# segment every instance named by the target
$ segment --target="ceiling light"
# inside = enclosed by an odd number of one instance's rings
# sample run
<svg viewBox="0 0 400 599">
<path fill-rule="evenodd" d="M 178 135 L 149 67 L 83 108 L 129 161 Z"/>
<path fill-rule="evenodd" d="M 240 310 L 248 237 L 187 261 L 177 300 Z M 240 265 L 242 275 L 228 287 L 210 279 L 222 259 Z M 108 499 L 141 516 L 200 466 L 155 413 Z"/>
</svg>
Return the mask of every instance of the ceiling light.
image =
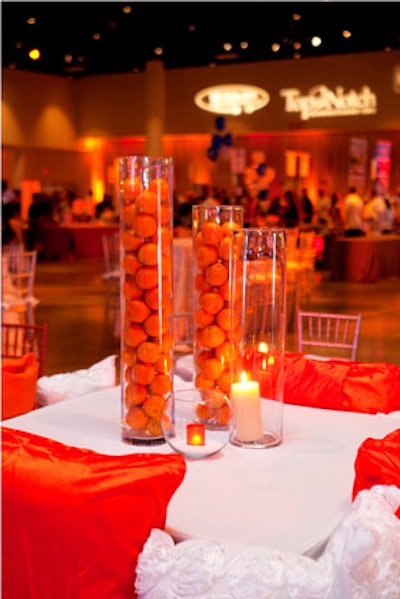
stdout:
<svg viewBox="0 0 400 599">
<path fill-rule="evenodd" d="M 268 93 L 263 89 L 255 86 L 240 84 L 228 84 L 224 85 L 219 85 L 206 88 L 200 91 L 195 95 L 194 99 L 195 105 L 204 110 L 221 115 L 231 115 L 250 114 L 264 107 L 269 103 L 270 97 Z"/>
</svg>

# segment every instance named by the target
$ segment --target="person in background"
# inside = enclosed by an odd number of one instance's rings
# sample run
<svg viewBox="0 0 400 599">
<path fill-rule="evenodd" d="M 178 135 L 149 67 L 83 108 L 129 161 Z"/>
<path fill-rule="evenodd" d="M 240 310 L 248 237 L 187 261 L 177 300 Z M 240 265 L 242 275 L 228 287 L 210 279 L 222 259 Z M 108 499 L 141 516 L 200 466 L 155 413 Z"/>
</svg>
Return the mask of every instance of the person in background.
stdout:
<svg viewBox="0 0 400 599">
<path fill-rule="evenodd" d="M 354 186 L 351 186 L 347 194 L 344 199 L 344 208 L 345 226 L 344 235 L 347 237 L 365 236 L 364 207 L 364 202 Z"/>
<path fill-rule="evenodd" d="M 311 224 L 313 220 L 314 212 L 314 208 L 310 198 L 309 198 L 306 187 L 301 190 L 300 203 L 302 214 L 302 222 L 305 224 Z"/>
<path fill-rule="evenodd" d="M 15 195 L 13 190 L 9 189 L 9 186 L 8 181 L 3 179 L 2 182 L 2 204 L 6 204 L 14 200 L 15 199 Z"/>
<path fill-rule="evenodd" d="M 387 220 L 386 214 L 387 210 L 387 206 L 385 200 L 385 194 L 383 185 L 379 181 L 375 181 L 371 196 L 364 208 L 364 219 L 367 224 L 370 234 L 381 234 L 387 224 L 385 221 Z"/>
<path fill-rule="evenodd" d="M 334 191 L 331 196 L 331 208 L 330 212 L 331 232 L 336 235 L 343 235 L 344 231 L 345 223 L 344 212 L 342 204 L 339 195 Z"/>
<path fill-rule="evenodd" d="M 323 189 L 320 188 L 318 191 L 318 195 L 315 210 L 315 223 L 317 227 L 318 234 L 322 235 L 326 235 L 331 227 L 331 197 L 328 196 Z"/>
<path fill-rule="evenodd" d="M 98 203 L 95 208 L 95 218 L 98 220 L 109 223 L 115 221 L 116 217 L 111 198 L 106 194 L 104 194 L 103 201 Z"/>
<path fill-rule="evenodd" d="M 23 221 L 21 217 L 21 203 L 17 200 L 13 200 L 2 204 L 2 246 L 24 246 Z"/>
<path fill-rule="evenodd" d="M 281 212 L 282 226 L 286 228 L 296 228 L 299 224 L 299 213 L 296 202 L 293 190 L 286 190 L 283 194 L 281 202 Z"/>
</svg>

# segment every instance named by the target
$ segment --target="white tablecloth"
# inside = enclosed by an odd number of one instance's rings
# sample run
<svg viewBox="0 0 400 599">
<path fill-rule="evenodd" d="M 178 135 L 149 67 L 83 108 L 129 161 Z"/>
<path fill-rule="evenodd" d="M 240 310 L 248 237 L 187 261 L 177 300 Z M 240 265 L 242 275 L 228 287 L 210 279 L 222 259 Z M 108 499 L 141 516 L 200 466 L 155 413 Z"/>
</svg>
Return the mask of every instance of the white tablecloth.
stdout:
<svg viewBox="0 0 400 599">
<path fill-rule="evenodd" d="M 167 529 L 176 539 L 197 538 L 264 546 L 300 554 L 317 555 L 319 549 L 343 516 L 350 504 L 354 472 L 354 462 L 358 446 L 367 437 L 380 438 L 399 427 L 400 421 L 394 417 L 341 412 L 287 405 L 284 408 L 284 437 L 281 446 L 268 449 L 243 449 L 228 444 L 219 454 L 203 460 L 187 461 L 187 471 L 184 481 L 174 495 L 168 508 Z M 120 424 L 120 387 L 115 387 L 108 390 L 90 394 L 39 409 L 22 416 L 3 421 L 3 425 L 48 437 L 70 445 L 92 449 L 98 452 L 113 455 L 133 453 L 166 453 L 170 451 L 167 445 L 148 447 L 127 445 L 121 441 Z M 191 386 L 175 376 L 175 388 Z"/>
</svg>

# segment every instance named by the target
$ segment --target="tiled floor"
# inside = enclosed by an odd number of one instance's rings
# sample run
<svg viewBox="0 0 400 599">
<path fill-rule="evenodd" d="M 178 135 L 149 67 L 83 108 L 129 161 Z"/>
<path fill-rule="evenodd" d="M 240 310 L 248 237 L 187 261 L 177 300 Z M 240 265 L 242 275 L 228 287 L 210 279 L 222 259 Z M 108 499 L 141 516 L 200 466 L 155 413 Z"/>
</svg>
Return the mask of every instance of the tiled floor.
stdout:
<svg viewBox="0 0 400 599">
<path fill-rule="evenodd" d="M 46 375 L 86 368 L 112 354 L 119 354 L 119 340 L 113 337 L 111 314 L 106 314 L 104 284 L 101 277 L 103 270 L 103 260 L 87 260 L 79 262 L 38 262 L 35 290 L 40 302 L 36 309 L 36 321 L 49 323 L 49 334 L 46 367 Z M 361 361 L 386 361 L 400 366 L 400 278 L 370 283 L 329 282 L 329 272 L 317 271 L 310 302 L 306 308 L 335 312 L 362 312 L 362 322 L 357 359 Z M 291 332 L 287 334 L 286 350 L 296 351 L 295 333 Z"/>
</svg>

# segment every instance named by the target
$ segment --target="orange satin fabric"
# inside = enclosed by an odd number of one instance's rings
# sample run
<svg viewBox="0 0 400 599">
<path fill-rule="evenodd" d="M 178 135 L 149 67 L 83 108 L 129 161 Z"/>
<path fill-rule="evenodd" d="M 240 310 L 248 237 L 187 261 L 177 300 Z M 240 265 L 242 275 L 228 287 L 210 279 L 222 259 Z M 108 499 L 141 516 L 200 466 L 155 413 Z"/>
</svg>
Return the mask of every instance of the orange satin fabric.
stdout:
<svg viewBox="0 0 400 599">
<path fill-rule="evenodd" d="M 400 488 L 400 428 L 381 439 L 368 438 L 360 445 L 355 462 L 355 478 L 353 488 L 353 500 L 357 496 L 358 492 L 364 489 L 368 489 L 377 484 L 388 485 L 393 484 Z M 395 514 L 400 518 L 400 506 Z"/>
<path fill-rule="evenodd" d="M 2 427 L 3 460 L 2 483 L 3 525 L 2 556 L 3 599 L 94 599 L 100 597 L 116 599 L 133 599 L 135 574 L 137 559 L 152 528 L 164 528 L 168 503 L 184 477 L 186 466 L 181 455 L 141 454 L 118 456 L 107 456 L 88 450 L 71 447 L 39 436 Z"/>
<path fill-rule="evenodd" d="M 285 378 L 284 393 L 284 399 L 285 403 L 337 410 L 369 413 L 373 414 L 378 412 L 387 413 L 393 411 L 400 410 L 400 367 L 392 364 L 384 363 L 347 362 L 337 360 L 321 361 L 307 358 L 302 354 L 294 354 L 286 353 L 284 363 Z"/>
<path fill-rule="evenodd" d="M 38 365 L 36 357 L 33 353 L 29 353 L 19 358 L 2 358 L 2 420 L 23 414 L 32 410 L 35 408 L 37 382 L 38 378 Z"/>
</svg>

